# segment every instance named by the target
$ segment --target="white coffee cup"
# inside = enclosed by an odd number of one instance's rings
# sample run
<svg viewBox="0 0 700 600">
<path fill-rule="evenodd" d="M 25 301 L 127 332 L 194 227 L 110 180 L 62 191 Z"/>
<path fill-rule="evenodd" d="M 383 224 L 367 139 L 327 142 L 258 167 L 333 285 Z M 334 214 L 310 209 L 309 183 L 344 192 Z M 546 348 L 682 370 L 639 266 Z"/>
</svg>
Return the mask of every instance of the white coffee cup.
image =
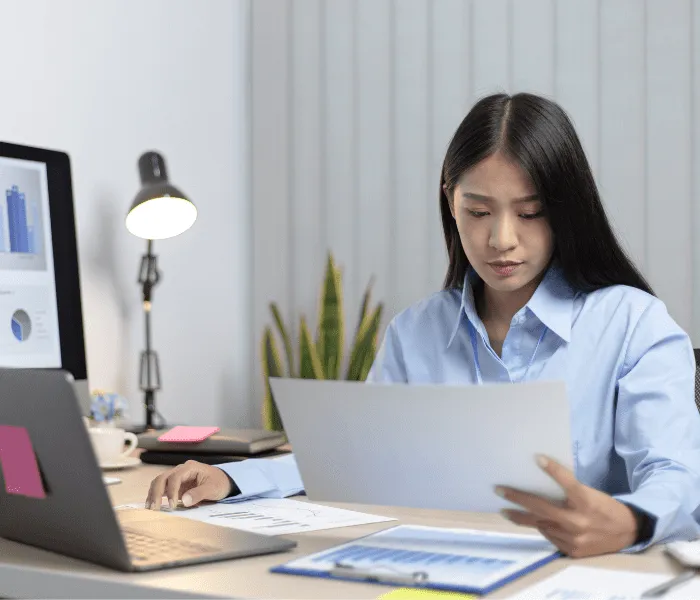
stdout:
<svg viewBox="0 0 700 600">
<path fill-rule="evenodd" d="M 100 464 L 108 464 L 118 462 L 129 456 L 138 445 L 138 440 L 135 434 L 127 432 L 123 429 L 111 427 L 90 427 L 88 430 L 94 451 Z"/>
</svg>

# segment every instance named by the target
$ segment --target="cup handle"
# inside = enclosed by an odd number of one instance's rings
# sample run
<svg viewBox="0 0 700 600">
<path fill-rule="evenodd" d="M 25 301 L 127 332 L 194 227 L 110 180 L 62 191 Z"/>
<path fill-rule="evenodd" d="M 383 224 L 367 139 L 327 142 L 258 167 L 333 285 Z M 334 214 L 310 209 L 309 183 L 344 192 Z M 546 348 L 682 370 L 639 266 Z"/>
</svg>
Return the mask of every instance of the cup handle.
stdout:
<svg viewBox="0 0 700 600">
<path fill-rule="evenodd" d="M 137 436 L 133 433 L 129 432 L 125 432 L 124 436 L 126 447 L 124 451 L 120 455 L 121 457 L 125 457 L 129 456 L 138 445 L 138 440 Z"/>
</svg>

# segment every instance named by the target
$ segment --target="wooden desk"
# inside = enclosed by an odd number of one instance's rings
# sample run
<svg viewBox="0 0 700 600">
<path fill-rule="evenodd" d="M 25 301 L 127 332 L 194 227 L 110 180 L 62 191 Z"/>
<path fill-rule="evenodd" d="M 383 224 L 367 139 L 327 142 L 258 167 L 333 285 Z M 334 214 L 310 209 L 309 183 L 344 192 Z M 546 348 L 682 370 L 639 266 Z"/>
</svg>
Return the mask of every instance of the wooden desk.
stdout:
<svg viewBox="0 0 700 600">
<path fill-rule="evenodd" d="M 290 552 L 138 574 L 126 574 L 5 540 L 0 539 L 0 597 L 70 597 L 169 598 L 208 597 L 316 599 L 341 598 L 373 599 L 393 588 L 389 586 L 268 573 L 269 568 L 298 556 L 322 550 L 396 524 L 393 522 L 325 530 L 290 536 L 298 542 L 297 548 Z M 651 572 L 676 573 L 680 568 L 655 547 L 643 553 L 635 555 L 615 555 L 580 560 L 560 559 L 494 592 L 488 598 L 503 598 L 573 563 L 583 565 Z M 521 532 L 528 531 L 510 523 L 497 514 L 481 514 L 341 504 L 332 505 L 399 518 L 398 523 L 471 528 Z M 107 473 L 122 478 L 122 483 L 108 487 L 114 505 L 144 501 L 151 479 L 167 467 L 145 465 L 134 469 Z"/>
</svg>

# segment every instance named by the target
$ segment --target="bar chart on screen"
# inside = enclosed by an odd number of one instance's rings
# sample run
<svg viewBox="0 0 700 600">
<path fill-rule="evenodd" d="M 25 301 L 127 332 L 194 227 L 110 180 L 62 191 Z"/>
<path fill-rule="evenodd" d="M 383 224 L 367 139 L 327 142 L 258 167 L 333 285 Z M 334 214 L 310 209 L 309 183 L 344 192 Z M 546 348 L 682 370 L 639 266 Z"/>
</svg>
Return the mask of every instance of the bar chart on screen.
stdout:
<svg viewBox="0 0 700 600">
<path fill-rule="evenodd" d="M 32 195 L 28 199 L 24 192 L 16 185 L 12 185 L 6 192 L 5 197 L 6 203 L 0 215 L 0 251 L 5 252 L 39 254 L 43 251 L 43 244 L 38 198 Z M 4 223 L 6 223 L 7 235 L 5 233 Z"/>
<path fill-rule="evenodd" d="M 19 165 L 16 161 L 2 160 L 0 164 L 0 269 L 19 271 L 45 271 L 50 264 L 47 260 L 47 250 L 52 242 L 48 231 L 47 178 L 45 170 L 39 165 L 32 163 Z"/>
</svg>

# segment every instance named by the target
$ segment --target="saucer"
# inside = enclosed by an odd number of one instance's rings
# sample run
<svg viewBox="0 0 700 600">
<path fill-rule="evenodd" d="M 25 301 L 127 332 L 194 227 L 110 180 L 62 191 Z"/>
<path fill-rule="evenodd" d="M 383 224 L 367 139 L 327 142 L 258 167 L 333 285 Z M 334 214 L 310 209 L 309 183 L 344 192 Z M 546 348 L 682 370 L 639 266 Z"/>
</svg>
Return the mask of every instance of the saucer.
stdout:
<svg viewBox="0 0 700 600">
<path fill-rule="evenodd" d="M 107 462 L 99 464 L 100 468 L 104 470 L 112 470 L 128 468 L 133 467 L 140 465 L 142 461 L 138 457 L 130 456 L 123 457 Z"/>
</svg>

